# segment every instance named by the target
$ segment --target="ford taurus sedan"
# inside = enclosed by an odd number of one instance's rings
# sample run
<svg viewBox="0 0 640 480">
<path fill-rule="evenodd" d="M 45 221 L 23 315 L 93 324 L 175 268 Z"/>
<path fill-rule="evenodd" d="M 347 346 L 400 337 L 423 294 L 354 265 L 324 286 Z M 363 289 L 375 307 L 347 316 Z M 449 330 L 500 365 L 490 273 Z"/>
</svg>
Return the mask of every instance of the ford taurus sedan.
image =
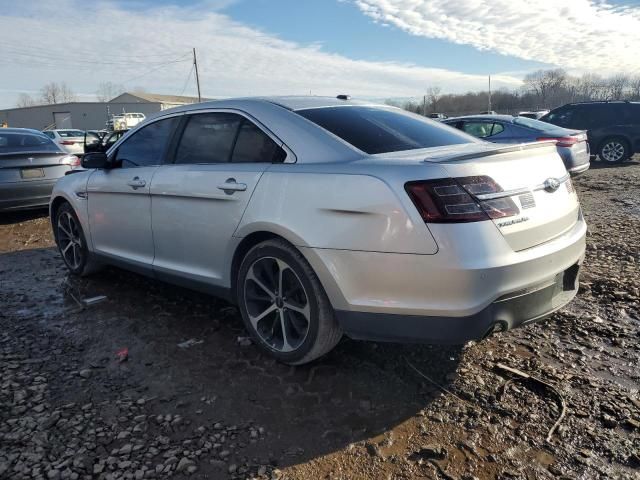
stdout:
<svg viewBox="0 0 640 480">
<path fill-rule="evenodd" d="M 554 142 L 501 146 L 485 142 L 445 125 L 392 107 L 339 98 L 283 97 L 228 100 L 196 104 L 161 112 L 133 129 L 105 153 L 89 153 L 82 159 L 86 171 L 63 177 L 54 188 L 50 209 L 53 231 L 64 262 L 73 274 L 86 275 L 107 263 L 227 298 L 237 304 L 247 329 L 258 347 L 282 362 L 302 365 L 332 350 L 343 334 L 359 339 L 441 343 L 462 343 L 541 319 L 568 303 L 577 292 L 579 268 L 584 254 L 586 227 L 577 197 Z"/>
</svg>

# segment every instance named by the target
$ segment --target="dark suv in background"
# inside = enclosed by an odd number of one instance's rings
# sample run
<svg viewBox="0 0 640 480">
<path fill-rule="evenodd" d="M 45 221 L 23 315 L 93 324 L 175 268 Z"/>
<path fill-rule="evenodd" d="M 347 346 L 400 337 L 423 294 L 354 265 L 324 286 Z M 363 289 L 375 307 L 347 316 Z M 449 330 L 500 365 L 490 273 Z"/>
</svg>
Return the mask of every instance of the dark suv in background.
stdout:
<svg viewBox="0 0 640 480">
<path fill-rule="evenodd" d="M 598 155 L 600 159 L 606 162 L 615 163 L 623 162 L 631 157 L 636 153 L 640 153 L 640 102 L 616 101 L 588 102 L 568 104 L 553 110 L 544 116 L 540 120 L 559 126 L 572 129 L 587 130 L 589 143 L 591 152 Z"/>
</svg>

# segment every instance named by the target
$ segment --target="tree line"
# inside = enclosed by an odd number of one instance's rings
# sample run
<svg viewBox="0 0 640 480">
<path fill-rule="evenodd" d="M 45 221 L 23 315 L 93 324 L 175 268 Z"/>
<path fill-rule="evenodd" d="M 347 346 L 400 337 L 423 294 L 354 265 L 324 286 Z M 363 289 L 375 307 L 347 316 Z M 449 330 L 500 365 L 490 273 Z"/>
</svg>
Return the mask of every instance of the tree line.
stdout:
<svg viewBox="0 0 640 480">
<path fill-rule="evenodd" d="M 640 100 L 640 76 L 618 75 L 604 77 L 594 74 L 584 74 L 580 76 L 572 76 L 562 69 L 552 69 L 533 72 L 524 76 L 522 88 L 511 90 L 504 88 L 491 93 L 491 110 L 506 114 L 516 114 L 521 111 L 552 109 L 568 103 L 587 101 Z M 403 102 L 389 102 L 418 114 L 444 113 L 451 116 L 474 114 L 489 110 L 489 91 L 471 92 L 463 94 L 442 94 L 442 89 L 436 85 L 428 88 L 422 99 Z"/>
<path fill-rule="evenodd" d="M 53 104 L 73 102 L 77 100 L 77 96 L 65 82 L 50 82 L 43 86 L 39 92 L 39 96 L 34 97 L 25 93 L 19 94 L 16 104 L 18 108 L 42 105 L 49 105 Z M 117 84 L 110 82 L 101 82 L 98 87 L 95 93 L 98 102 L 106 102 L 119 95 L 125 91 L 125 87 L 121 84 Z"/>
</svg>

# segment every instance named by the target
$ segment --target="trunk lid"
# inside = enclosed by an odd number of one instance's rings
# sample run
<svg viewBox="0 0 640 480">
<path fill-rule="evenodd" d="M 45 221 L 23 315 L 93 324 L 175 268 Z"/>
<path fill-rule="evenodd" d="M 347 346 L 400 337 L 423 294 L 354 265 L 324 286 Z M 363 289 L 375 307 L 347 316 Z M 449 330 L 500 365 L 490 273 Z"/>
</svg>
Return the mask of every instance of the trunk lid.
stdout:
<svg viewBox="0 0 640 480">
<path fill-rule="evenodd" d="M 69 165 L 61 162 L 64 158 L 70 155 L 65 152 L 22 152 L 18 153 L 0 153 L 0 183 L 7 183 L 29 181 L 53 180 L 64 176 L 66 172 L 72 168 Z"/>
<path fill-rule="evenodd" d="M 537 142 L 530 144 L 483 149 L 474 152 L 466 152 L 460 155 L 436 154 L 435 158 L 426 157 L 425 162 L 437 161 L 452 178 L 475 176 L 490 176 L 503 190 L 501 196 L 511 198 L 520 211 L 518 215 L 492 220 L 514 251 L 520 251 L 547 242 L 571 229 L 578 220 L 580 209 L 578 199 L 568 174 L 553 142 Z"/>
</svg>

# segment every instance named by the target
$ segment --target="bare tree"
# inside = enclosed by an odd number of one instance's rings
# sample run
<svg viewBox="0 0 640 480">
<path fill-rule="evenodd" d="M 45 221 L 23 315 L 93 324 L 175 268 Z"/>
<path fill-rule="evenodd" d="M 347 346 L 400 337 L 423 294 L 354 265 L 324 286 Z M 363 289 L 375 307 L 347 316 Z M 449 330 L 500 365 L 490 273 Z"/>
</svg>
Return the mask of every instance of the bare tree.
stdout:
<svg viewBox="0 0 640 480">
<path fill-rule="evenodd" d="M 430 103 L 430 107 L 432 112 L 436 112 L 437 108 L 437 104 L 441 97 L 441 87 L 437 86 L 431 86 L 427 88 L 426 97 Z"/>
<path fill-rule="evenodd" d="M 540 70 L 526 75 L 524 79 L 525 89 L 530 92 L 534 93 L 541 101 L 541 106 L 545 106 L 556 103 L 558 97 L 566 89 L 568 77 L 566 73 L 563 69 L 554 69 L 550 70 Z"/>
<path fill-rule="evenodd" d="M 106 102 L 114 98 L 119 95 L 125 91 L 125 87 L 121 84 L 117 84 L 107 81 L 99 84 L 96 94 L 98 101 L 102 102 Z"/>
<path fill-rule="evenodd" d="M 41 99 L 43 104 L 55 104 L 75 101 L 76 98 L 69 86 L 64 82 L 59 83 L 55 82 L 50 82 L 41 88 Z"/>
<path fill-rule="evenodd" d="M 629 85 L 630 90 L 629 95 L 630 99 L 633 100 L 640 100 L 640 75 L 635 77 L 634 77 L 630 80 Z"/>
<path fill-rule="evenodd" d="M 612 100 L 620 100 L 624 98 L 625 91 L 629 83 L 629 77 L 625 75 L 621 74 L 620 75 L 616 75 L 608 79 L 607 84 L 607 99 Z"/>
<path fill-rule="evenodd" d="M 17 107 L 21 108 L 28 107 L 36 105 L 36 100 L 32 97 L 29 95 L 25 93 L 20 93 L 19 95 L 16 103 Z"/>
</svg>

